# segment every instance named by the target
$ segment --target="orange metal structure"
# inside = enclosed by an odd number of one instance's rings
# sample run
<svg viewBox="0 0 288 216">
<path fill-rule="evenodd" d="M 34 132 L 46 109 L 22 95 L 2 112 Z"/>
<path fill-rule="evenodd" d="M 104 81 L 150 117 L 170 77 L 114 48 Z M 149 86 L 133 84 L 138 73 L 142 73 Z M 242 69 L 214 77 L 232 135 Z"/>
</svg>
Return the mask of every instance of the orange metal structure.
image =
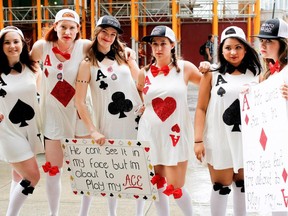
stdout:
<svg viewBox="0 0 288 216">
<path fill-rule="evenodd" d="M 186 33 L 192 28 L 197 28 L 197 35 L 206 35 L 211 33 L 219 38 L 218 31 L 222 30 L 225 24 L 224 23 L 230 24 L 234 22 L 246 29 L 247 39 L 251 40 L 251 34 L 258 34 L 260 27 L 260 0 L 238 0 L 239 6 L 243 7 L 243 11 L 234 17 L 228 11 L 230 7 L 226 7 L 225 0 L 215 0 L 211 1 L 205 0 L 193 0 L 189 1 L 171 0 L 164 1 L 156 0 L 138 0 L 124 1 L 118 0 L 98 1 L 90 0 L 90 5 L 86 5 L 88 0 L 74 0 L 74 5 L 67 5 L 68 0 L 63 0 L 63 5 L 49 6 L 49 0 L 42 0 L 43 5 L 41 5 L 41 0 L 33 0 L 34 5 L 27 7 L 23 14 L 27 11 L 31 10 L 31 20 L 26 20 L 22 17 L 18 19 L 15 16 L 22 13 L 14 13 L 15 10 L 25 10 L 23 8 L 12 5 L 12 0 L 6 0 L 8 7 L 4 8 L 3 1 L 0 1 L 0 20 L 4 20 L 0 24 L 0 29 L 7 25 L 25 25 L 29 24 L 33 33 L 32 37 L 34 41 L 43 37 L 43 34 L 52 23 L 56 13 L 59 9 L 67 7 L 75 10 L 81 17 L 81 32 L 83 38 L 93 38 L 96 23 L 98 18 L 106 13 L 115 16 L 121 23 L 123 27 L 129 30 L 130 34 L 126 36 L 131 43 L 131 47 L 136 50 L 141 37 L 146 34 L 155 25 L 163 24 L 171 26 L 176 35 L 177 41 L 177 48 L 181 49 L 181 45 L 186 48 L 185 44 L 197 44 L 194 46 L 199 46 L 204 37 L 190 39 L 191 33 Z M 194 51 L 191 55 L 191 50 L 180 50 L 187 57 L 199 61 L 199 57 Z M 201 33 L 200 29 L 207 29 Z M 21 24 L 22 18 L 24 24 Z"/>
</svg>

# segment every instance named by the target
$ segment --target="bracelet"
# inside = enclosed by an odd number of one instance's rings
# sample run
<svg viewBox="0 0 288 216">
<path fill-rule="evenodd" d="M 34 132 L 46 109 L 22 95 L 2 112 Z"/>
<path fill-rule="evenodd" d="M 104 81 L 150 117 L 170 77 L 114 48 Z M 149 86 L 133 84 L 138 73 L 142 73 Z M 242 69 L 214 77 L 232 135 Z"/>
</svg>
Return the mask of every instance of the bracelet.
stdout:
<svg viewBox="0 0 288 216">
<path fill-rule="evenodd" d="M 193 142 L 197 144 L 198 143 L 203 143 L 203 141 L 197 141 Z"/>
<path fill-rule="evenodd" d="M 89 81 L 81 80 L 76 80 L 76 82 L 85 83 L 89 83 Z"/>
</svg>

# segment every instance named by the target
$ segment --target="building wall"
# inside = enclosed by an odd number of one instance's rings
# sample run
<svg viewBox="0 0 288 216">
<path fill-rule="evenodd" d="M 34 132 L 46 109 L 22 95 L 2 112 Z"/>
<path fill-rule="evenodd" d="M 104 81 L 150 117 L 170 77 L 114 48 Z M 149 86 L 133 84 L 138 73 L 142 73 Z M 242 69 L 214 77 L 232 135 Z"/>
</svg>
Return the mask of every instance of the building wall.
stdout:
<svg viewBox="0 0 288 216">
<path fill-rule="evenodd" d="M 180 46 L 181 56 L 186 60 L 193 62 L 197 66 L 199 65 L 200 61 L 204 61 L 203 57 L 199 53 L 199 47 L 207 40 L 207 36 L 212 33 L 212 23 L 183 23 L 181 26 L 181 38 L 178 45 Z M 16 25 L 23 30 L 25 36 L 30 39 L 30 46 L 36 41 L 33 40 L 32 33 L 33 29 L 37 30 L 36 29 L 36 25 L 27 24 L 22 26 Z M 241 27 L 247 33 L 246 26 L 246 22 L 236 22 L 232 24 L 227 22 L 223 22 L 219 21 L 219 36 L 218 41 L 220 41 L 220 36 L 223 29 L 230 25 L 235 25 Z M 131 26 L 123 26 L 124 33 L 121 37 L 122 41 L 126 42 L 127 46 L 131 47 Z M 150 53 L 151 55 L 151 50 L 149 44 L 146 47 L 147 58 L 147 62 L 149 62 L 151 58 Z M 155 25 L 148 25 L 147 28 L 147 33 L 150 34 Z M 90 27 L 87 26 L 87 39 L 91 39 L 90 34 Z M 143 29 L 140 26 L 139 31 L 139 40 L 141 41 Z"/>
<path fill-rule="evenodd" d="M 207 40 L 208 35 L 212 33 L 212 23 L 197 23 L 185 24 L 185 23 L 181 25 L 181 39 L 179 45 L 180 45 L 181 55 L 183 59 L 190 61 L 198 67 L 199 63 L 205 59 L 199 53 L 199 49 L 202 44 Z M 221 32 L 228 26 L 235 25 L 243 29 L 246 34 L 247 30 L 247 26 L 245 22 L 237 22 L 233 24 L 225 22 L 219 22 L 219 37 L 218 41 L 220 41 Z M 128 46 L 131 46 L 130 40 L 131 38 L 131 28 L 125 25 L 124 29 L 124 33 L 121 38 L 126 42 Z M 147 60 L 149 63 L 151 56 L 151 50 L 149 45 L 146 45 Z M 155 25 L 148 25 L 147 28 L 147 33 L 150 34 Z M 139 40 L 143 37 L 142 33 L 142 29 L 140 26 L 139 33 L 140 33 Z"/>
</svg>

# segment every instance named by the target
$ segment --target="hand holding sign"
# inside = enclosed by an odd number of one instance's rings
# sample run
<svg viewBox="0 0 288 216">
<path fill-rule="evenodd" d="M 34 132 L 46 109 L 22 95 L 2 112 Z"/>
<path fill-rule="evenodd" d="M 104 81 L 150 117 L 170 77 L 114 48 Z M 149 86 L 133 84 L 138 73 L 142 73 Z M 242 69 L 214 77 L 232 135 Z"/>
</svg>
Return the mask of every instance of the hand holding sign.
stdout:
<svg viewBox="0 0 288 216">
<path fill-rule="evenodd" d="M 155 175 L 154 172 L 153 167 L 150 163 L 150 159 L 149 154 L 150 148 L 147 142 L 141 142 L 134 140 L 107 140 L 103 146 L 97 145 L 93 139 L 66 139 L 62 141 L 62 146 L 65 152 L 65 158 L 70 174 L 71 185 L 74 194 L 81 194 L 97 196 L 117 196 L 118 198 L 143 199 L 157 200 L 157 188 L 151 184 L 151 178 Z"/>
</svg>

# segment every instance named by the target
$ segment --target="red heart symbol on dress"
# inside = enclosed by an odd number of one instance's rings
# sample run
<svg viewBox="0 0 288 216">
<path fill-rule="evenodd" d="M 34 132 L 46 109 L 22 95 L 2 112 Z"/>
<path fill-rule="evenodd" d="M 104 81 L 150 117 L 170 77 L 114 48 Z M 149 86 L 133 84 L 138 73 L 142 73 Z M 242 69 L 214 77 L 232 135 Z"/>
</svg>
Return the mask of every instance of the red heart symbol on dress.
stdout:
<svg viewBox="0 0 288 216">
<path fill-rule="evenodd" d="M 138 195 L 134 195 L 134 196 L 137 200 L 139 197 Z"/>
<path fill-rule="evenodd" d="M 149 86 L 147 86 L 142 89 L 144 90 L 142 90 L 145 95 L 146 95 L 147 91 L 149 90 Z"/>
<path fill-rule="evenodd" d="M 109 143 L 112 144 L 114 143 L 114 140 L 108 140 Z"/>
<path fill-rule="evenodd" d="M 106 194 L 107 193 L 102 193 L 100 194 L 104 197 Z"/>
<path fill-rule="evenodd" d="M 150 148 L 149 147 L 145 147 L 144 150 L 147 152 L 149 152 Z"/>
<path fill-rule="evenodd" d="M 77 140 L 75 139 L 73 139 L 72 142 L 77 143 Z"/>
<path fill-rule="evenodd" d="M 67 160 L 66 159 L 66 164 L 69 164 L 71 162 Z"/>
<path fill-rule="evenodd" d="M 174 98 L 170 97 L 166 97 L 164 100 L 160 98 L 156 98 L 152 100 L 152 105 L 154 110 L 157 115 L 161 120 L 163 122 L 175 111 L 176 107 L 176 102 Z"/>
<path fill-rule="evenodd" d="M 73 191 L 73 192 L 76 196 L 78 192 L 77 191 Z"/>
<path fill-rule="evenodd" d="M 178 124 L 176 124 L 170 129 L 174 132 L 179 133 L 180 132 L 180 128 L 179 128 Z"/>
</svg>

